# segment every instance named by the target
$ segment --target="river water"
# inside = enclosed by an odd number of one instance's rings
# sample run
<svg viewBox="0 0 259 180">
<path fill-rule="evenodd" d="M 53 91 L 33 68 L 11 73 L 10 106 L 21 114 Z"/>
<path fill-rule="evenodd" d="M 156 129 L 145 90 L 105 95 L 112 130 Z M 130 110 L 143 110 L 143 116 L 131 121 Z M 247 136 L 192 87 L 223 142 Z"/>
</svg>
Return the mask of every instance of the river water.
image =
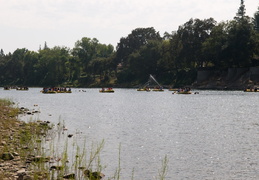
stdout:
<svg viewBox="0 0 259 180">
<path fill-rule="evenodd" d="M 4 90 L 0 91 L 0 98 L 8 98 L 17 103 L 19 107 L 40 110 L 41 114 L 23 117 L 29 119 L 36 119 L 47 120 L 54 124 L 63 121 L 68 129 L 68 133 L 74 134 L 73 138 L 82 137 L 88 142 L 105 142 L 101 157 L 101 161 L 105 167 L 103 171 L 107 179 L 113 175 L 118 165 L 120 148 L 120 155 L 121 179 L 139 179 L 146 180 L 157 179 L 159 171 L 162 167 L 162 162 L 166 155 L 168 160 L 166 179 L 170 180 L 189 179 L 193 180 L 210 179 L 238 179 L 242 180 L 259 179 L 259 120 L 258 116 L 259 106 L 259 93 L 247 93 L 240 91 L 199 91 L 199 94 L 183 95 L 173 94 L 169 91 L 159 92 L 140 92 L 133 89 L 115 89 L 115 93 L 99 93 L 99 89 L 72 89 L 73 93 L 69 94 L 40 94 L 40 88 L 30 88 L 29 91 Z M 85 143 L 79 142 L 80 148 Z"/>
</svg>

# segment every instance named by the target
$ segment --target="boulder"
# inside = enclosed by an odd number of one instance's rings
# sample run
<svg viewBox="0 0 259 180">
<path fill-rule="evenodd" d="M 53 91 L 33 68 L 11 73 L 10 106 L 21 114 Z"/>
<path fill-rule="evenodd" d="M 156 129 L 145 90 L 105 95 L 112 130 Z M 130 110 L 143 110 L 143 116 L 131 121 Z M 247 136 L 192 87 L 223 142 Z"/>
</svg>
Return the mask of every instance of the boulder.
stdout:
<svg viewBox="0 0 259 180">
<path fill-rule="evenodd" d="M 64 175 L 63 178 L 66 179 L 75 179 L 75 174 L 73 173 L 69 173 L 71 174 Z"/>
<path fill-rule="evenodd" d="M 2 154 L 1 154 L 0 158 L 6 161 L 9 160 L 13 160 L 14 159 L 14 155 L 12 153 L 6 152 Z"/>
</svg>

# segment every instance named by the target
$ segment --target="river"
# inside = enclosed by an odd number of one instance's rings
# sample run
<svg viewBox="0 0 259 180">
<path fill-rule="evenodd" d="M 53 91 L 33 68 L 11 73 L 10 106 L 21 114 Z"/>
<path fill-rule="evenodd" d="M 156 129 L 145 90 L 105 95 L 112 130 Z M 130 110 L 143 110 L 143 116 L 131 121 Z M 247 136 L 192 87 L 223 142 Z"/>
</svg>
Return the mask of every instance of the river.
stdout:
<svg viewBox="0 0 259 180">
<path fill-rule="evenodd" d="M 259 93 L 247 93 L 240 91 L 199 91 L 199 94 L 183 95 L 172 94 L 168 89 L 163 92 L 140 92 L 135 89 L 115 89 L 115 93 L 99 93 L 99 89 L 72 89 L 72 94 L 40 94 L 40 88 L 30 88 L 29 91 L 5 90 L 1 89 L 0 98 L 7 98 L 17 103 L 19 107 L 39 110 L 42 113 L 22 118 L 47 120 L 54 124 L 63 121 L 68 129 L 68 133 L 74 134 L 73 138 L 82 137 L 88 142 L 100 142 L 104 140 L 105 144 L 101 156 L 101 161 L 105 167 L 103 171 L 107 179 L 112 176 L 118 166 L 119 150 L 120 154 L 121 179 L 139 179 L 146 180 L 157 179 L 163 161 L 166 155 L 168 159 L 166 180 L 176 180 L 225 179 L 236 179 L 245 180 L 259 179 L 259 120 L 258 116 L 259 104 Z M 84 143 L 80 141 L 78 145 L 82 148 Z"/>
</svg>

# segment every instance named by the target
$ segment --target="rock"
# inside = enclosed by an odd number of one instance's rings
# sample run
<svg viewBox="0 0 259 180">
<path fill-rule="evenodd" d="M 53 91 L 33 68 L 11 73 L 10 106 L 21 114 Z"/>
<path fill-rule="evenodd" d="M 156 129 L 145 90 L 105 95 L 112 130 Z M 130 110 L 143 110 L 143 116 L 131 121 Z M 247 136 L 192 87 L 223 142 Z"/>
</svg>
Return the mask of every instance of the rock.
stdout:
<svg viewBox="0 0 259 180">
<path fill-rule="evenodd" d="M 4 146 L 6 145 L 6 141 L 1 141 L 1 145 Z"/>
<path fill-rule="evenodd" d="M 61 166 L 58 166 L 54 165 L 50 167 L 50 170 L 61 170 L 65 167 Z"/>
<path fill-rule="evenodd" d="M 27 112 L 27 115 L 32 115 L 32 112 Z"/>
<path fill-rule="evenodd" d="M 11 153 L 15 156 L 19 156 L 20 155 L 16 152 Z"/>
<path fill-rule="evenodd" d="M 22 173 L 26 171 L 25 168 L 22 168 L 16 172 L 19 173 L 17 174 Z"/>
<path fill-rule="evenodd" d="M 33 177 L 29 176 L 30 175 L 25 175 L 23 178 L 23 180 L 33 180 Z"/>
<path fill-rule="evenodd" d="M 43 161 L 43 157 L 41 156 L 34 156 L 36 157 L 32 158 L 32 161 L 38 162 Z"/>
<path fill-rule="evenodd" d="M 19 156 L 15 156 L 15 159 L 12 161 L 17 162 L 21 161 L 21 157 Z"/>
<path fill-rule="evenodd" d="M 34 162 L 48 162 L 48 159 L 41 156 L 34 156 L 36 157 L 32 157 L 28 159 L 29 161 Z"/>
<path fill-rule="evenodd" d="M 75 174 L 73 173 L 65 175 L 62 177 L 65 179 L 75 179 Z"/>
<path fill-rule="evenodd" d="M 40 122 L 40 125 L 44 126 L 48 126 L 48 123 L 44 121 L 45 122 Z"/>
<path fill-rule="evenodd" d="M 24 176 L 27 174 L 24 172 L 20 173 L 17 173 L 18 178 L 16 179 L 19 180 L 24 180 Z"/>
<path fill-rule="evenodd" d="M 1 157 L 0 155 L 1 159 L 5 160 L 5 161 L 14 159 L 14 157 L 12 153 L 7 152 L 2 154 L 1 153 Z"/>
<path fill-rule="evenodd" d="M 102 173 L 100 172 L 93 172 L 87 169 L 87 170 L 84 171 L 84 175 L 88 177 L 89 179 L 90 180 L 100 180 L 104 177 L 106 176 Z"/>
</svg>

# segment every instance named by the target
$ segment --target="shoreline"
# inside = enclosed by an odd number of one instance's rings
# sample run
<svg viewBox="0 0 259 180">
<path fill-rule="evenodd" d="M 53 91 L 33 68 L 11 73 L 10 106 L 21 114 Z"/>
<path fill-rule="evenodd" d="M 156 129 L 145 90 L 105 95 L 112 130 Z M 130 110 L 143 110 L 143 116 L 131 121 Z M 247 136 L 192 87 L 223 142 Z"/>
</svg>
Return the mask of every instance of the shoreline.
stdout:
<svg viewBox="0 0 259 180">
<path fill-rule="evenodd" d="M 69 157 L 67 149 L 68 143 L 67 145 L 68 138 L 72 138 L 73 134 L 68 134 L 67 129 L 61 121 L 56 126 L 48 121 L 35 120 L 26 122 L 19 119 L 19 115 L 22 114 L 26 116 L 30 110 L 25 108 L 20 108 L 14 107 L 14 103 L 8 100 L 0 99 L 0 180 L 34 180 L 57 179 L 88 179 L 92 172 L 101 174 L 100 164 L 94 164 L 97 162 L 104 145 L 104 141 L 98 144 L 96 144 L 94 149 L 91 149 L 89 158 L 86 155 L 85 148 L 81 151 L 77 151 L 75 155 L 77 157 L 69 166 Z M 61 150 L 57 147 L 61 144 L 54 139 L 56 138 L 60 141 L 61 137 L 64 146 Z M 45 148 L 51 146 L 50 152 Z M 76 145 L 77 150 L 80 148 Z M 93 172 L 94 168 L 97 172 Z"/>
<path fill-rule="evenodd" d="M 38 159 L 33 155 L 35 148 L 32 142 L 34 138 L 38 138 L 44 134 L 41 134 L 49 129 L 46 123 L 41 121 L 35 122 L 26 122 L 19 120 L 18 115 L 21 113 L 26 113 L 26 109 L 20 109 L 13 106 L 15 104 L 8 100 L 0 99 L 0 179 L 5 180 L 19 180 L 28 179 L 28 180 L 37 178 L 38 179 L 44 179 L 46 176 L 46 172 L 39 172 L 34 170 L 29 166 Z"/>
</svg>

